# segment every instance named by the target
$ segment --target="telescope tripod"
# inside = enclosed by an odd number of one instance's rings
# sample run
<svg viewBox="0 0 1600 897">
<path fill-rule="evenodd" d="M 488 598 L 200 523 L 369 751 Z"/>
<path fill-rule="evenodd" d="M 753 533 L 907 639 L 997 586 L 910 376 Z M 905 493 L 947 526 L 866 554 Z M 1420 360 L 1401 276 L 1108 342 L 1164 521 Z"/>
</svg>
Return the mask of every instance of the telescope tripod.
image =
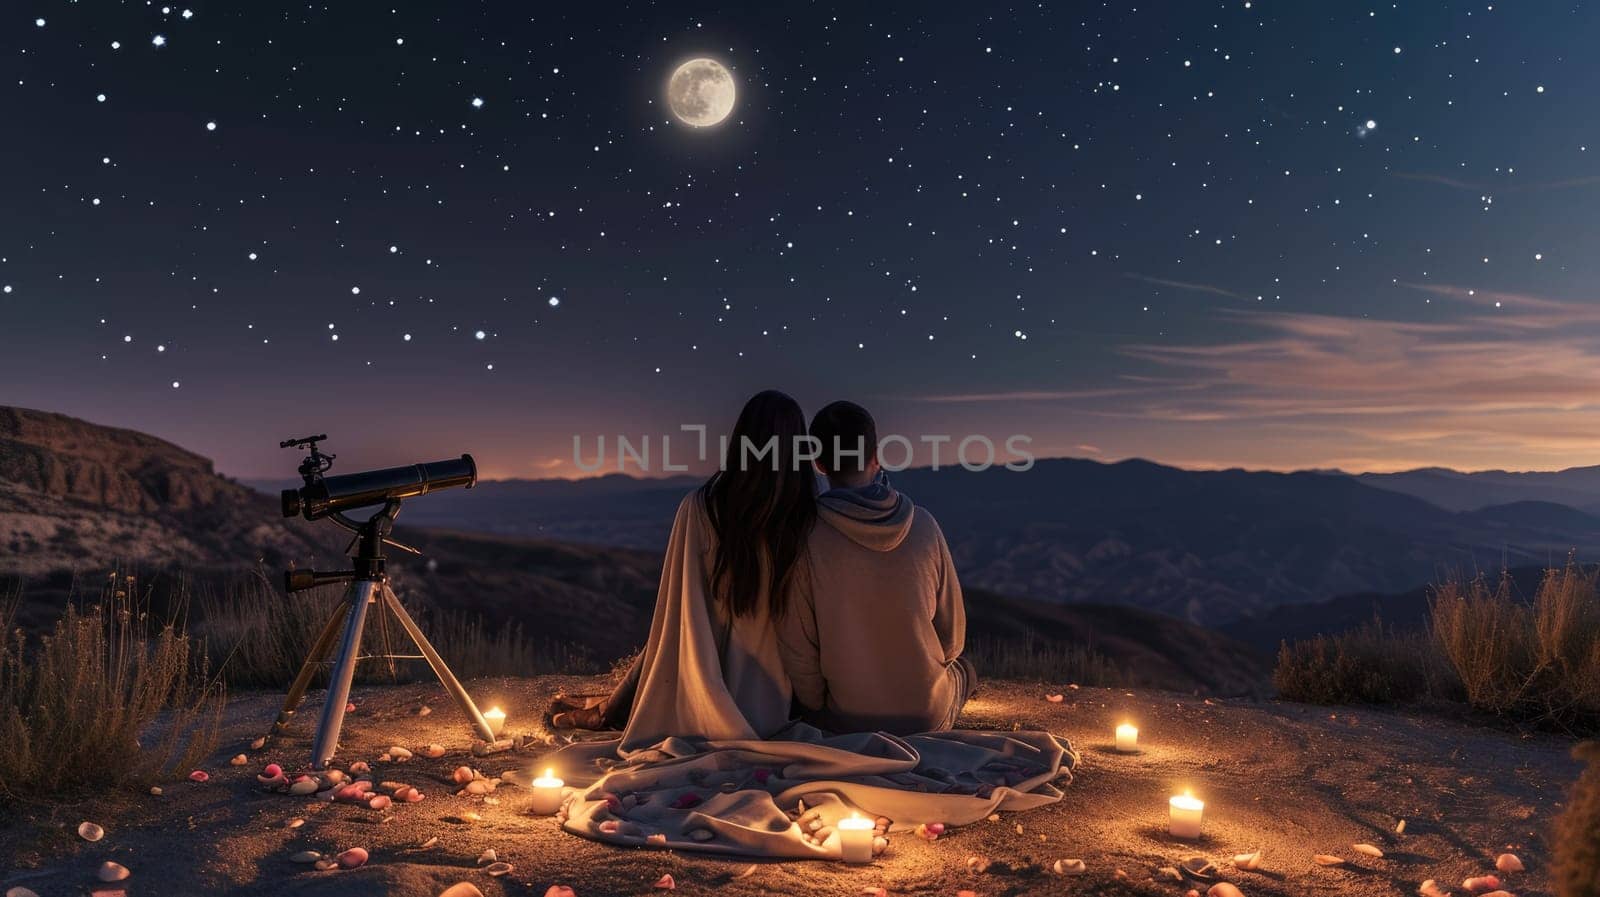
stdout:
<svg viewBox="0 0 1600 897">
<path fill-rule="evenodd" d="M 335 512 L 331 517 L 342 526 L 356 533 L 353 570 L 332 572 L 289 571 L 284 580 L 289 593 L 336 582 L 348 583 L 345 594 L 318 636 L 287 693 L 284 705 L 268 736 L 282 733 L 299 707 L 314 676 L 338 644 L 337 654 L 333 656 L 328 691 L 313 742 L 312 768 L 323 770 L 336 754 L 356 664 L 361 659 L 424 659 L 483 739 L 492 743 L 497 737 L 469 695 L 395 595 L 385 570 L 384 545 L 391 545 L 417 554 L 416 550 L 388 538 L 401 504 L 396 498 L 366 522 L 359 523 Z M 418 655 L 360 655 L 362 637 L 370 607 L 393 616 L 422 654 Z"/>
</svg>

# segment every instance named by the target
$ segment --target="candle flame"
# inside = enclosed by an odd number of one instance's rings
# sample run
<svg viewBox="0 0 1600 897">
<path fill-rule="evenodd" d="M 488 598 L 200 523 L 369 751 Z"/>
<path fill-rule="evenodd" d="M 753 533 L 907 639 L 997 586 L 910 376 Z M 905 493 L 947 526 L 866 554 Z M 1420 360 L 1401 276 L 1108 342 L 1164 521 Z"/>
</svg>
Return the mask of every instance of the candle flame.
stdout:
<svg viewBox="0 0 1600 897">
<path fill-rule="evenodd" d="M 553 778 L 553 768 L 547 768 L 544 773 L 544 778 Z"/>
<path fill-rule="evenodd" d="M 489 715 L 504 715 L 504 711 L 496 705 L 491 708 L 488 712 Z"/>
<path fill-rule="evenodd" d="M 1184 797 L 1186 798 L 1193 799 L 1194 796 L 1191 789 L 1186 788 L 1184 791 Z"/>
</svg>

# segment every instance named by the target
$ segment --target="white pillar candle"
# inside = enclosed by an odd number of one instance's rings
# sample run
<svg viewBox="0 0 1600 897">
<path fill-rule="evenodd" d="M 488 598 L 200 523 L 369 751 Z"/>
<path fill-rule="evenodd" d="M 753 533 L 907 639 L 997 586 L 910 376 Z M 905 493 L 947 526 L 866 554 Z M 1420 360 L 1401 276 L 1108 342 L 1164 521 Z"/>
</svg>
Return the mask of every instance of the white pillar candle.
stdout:
<svg viewBox="0 0 1600 897">
<path fill-rule="evenodd" d="M 503 710 L 496 706 L 483 714 L 484 718 L 495 737 L 498 738 L 502 731 L 506 720 L 506 714 Z"/>
<path fill-rule="evenodd" d="M 533 798 L 530 804 L 530 812 L 535 815 L 553 815 L 561 809 L 564 796 L 564 781 L 553 775 L 553 769 L 546 769 L 544 775 L 534 780 L 532 784 Z"/>
<path fill-rule="evenodd" d="M 861 817 L 858 813 L 853 812 L 851 818 L 841 819 L 836 827 L 841 843 L 841 856 L 845 863 L 862 864 L 871 863 L 875 824 L 873 820 Z"/>
<path fill-rule="evenodd" d="M 1137 750 L 1138 730 L 1136 726 L 1126 723 L 1117 726 L 1115 730 L 1115 749 L 1120 752 L 1132 752 Z"/>
<path fill-rule="evenodd" d="M 1194 797 L 1187 791 L 1182 795 L 1171 796 L 1169 803 L 1169 832 L 1174 838 L 1193 839 L 1200 837 L 1204 806 L 1204 802 Z"/>
</svg>

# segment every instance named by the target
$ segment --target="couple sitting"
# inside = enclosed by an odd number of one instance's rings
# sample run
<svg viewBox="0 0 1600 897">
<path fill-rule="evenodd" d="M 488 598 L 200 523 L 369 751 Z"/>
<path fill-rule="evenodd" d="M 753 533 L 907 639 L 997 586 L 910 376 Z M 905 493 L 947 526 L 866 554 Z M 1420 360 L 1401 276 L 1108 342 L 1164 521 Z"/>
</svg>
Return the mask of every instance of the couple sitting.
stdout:
<svg viewBox="0 0 1600 897">
<path fill-rule="evenodd" d="M 878 470 L 874 422 L 860 406 L 839 402 L 820 411 L 809 429 L 795 400 L 770 390 L 752 397 L 738 418 L 723 469 L 681 502 L 669 538 L 649 638 L 621 684 L 604 699 L 557 699 L 555 726 L 623 729 L 620 738 L 575 741 L 506 779 L 527 786 L 546 767 L 580 788 L 559 814 L 566 831 L 609 843 L 763 857 L 845 859 L 838 823 L 856 814 L 878 823 L 873 852 L 887 848 L 889 835 L 926 823 L 965 825 L 1004 810 L 1024 810 L 1056 802 L 1076 757 L 1068 743 L 1047 732 L 951 730 L 974 685 L 973 669 L 962 656 L 966 615 L 948 548 L 934 519 L 892 488 Z M 817 496 L 813 457 L 831 487 Z"/>
<path fill-rule="evenodd" d="M 909 733 L 950 730 L 974 686 L 974 669 L 962 655 L 966 620 L 961 591 L 946 541 L 933 517 L 890 486 L 876 458 L 876 423 L 860 405 L 841 401 L 822 408 L 807 428 L 799 404 L 783 393 L 768 390 L 748 400 L 734 428 L 724 468 L 683 500 L 677 512 L 649 642 L 605 707 L 557 715 L 556 723 L 581 723 L 603 712 L 606 725 L 625 729 L 624 745 L 645 746 L 665 736 L 728 736 L 729 709 L 736 709 L 755 736 L 769 737 L 798 716 L 826 731 Z M 694 643 L 715 644 L 715 670 L 706 652 L 683 649 Z M 817 496 L 812 461 L 830 487 Z"/>
</svg>

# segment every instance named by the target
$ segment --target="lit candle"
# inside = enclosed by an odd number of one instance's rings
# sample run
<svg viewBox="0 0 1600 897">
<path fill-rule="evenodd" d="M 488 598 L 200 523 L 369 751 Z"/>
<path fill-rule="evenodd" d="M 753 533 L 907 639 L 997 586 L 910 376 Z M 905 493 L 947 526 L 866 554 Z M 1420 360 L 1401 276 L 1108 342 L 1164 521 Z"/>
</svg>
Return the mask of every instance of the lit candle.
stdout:
<svg viewBox="0 0 1600 897">
<path fill-rule="evenodd" d="M 553 776 L 553 769 L 547 768 L 542 776 L 533 781 L 533 799 L 530 805 L 530 812 L 535 815 L 553 815 L 559 811 L 562 805 L 564 794 L 564 780 Z"/>
<path fill-rule="evenodd" d="M 1194 797 L 1187 789 L 1184 794 L 1172 796 L 1169 802 L 1170 813 L 1169 820 L 1169 833 L 1175 838 L 1194 839 L 1200 837 L 1204 806 L 1204 802 Z"/>
<path fill-rule="evenodd" d="M 1138 728 L 1128 723 L 1124 723 L 1117 726 L 1115 730 L 1115 749 L 1120 752 L 1132 752 L 1137 750 L 1138 734 Z"/>
<path fill-rule="evenodd" d="M 498 738 L 502 731 L 506 720 L 506 713 L 497 706 L 483 714 L 484 718 L 495 737 Z"/>
<path fill-rule="evenodd" d="M 859 813 L 852 812 L 852 817 L 838 821 L 837 829 L 841 844 L 841 855 L 844 862 L 856 864 L 871 863 L 875 824 L 873 820 L 861 817 Z"/>
</svg>

